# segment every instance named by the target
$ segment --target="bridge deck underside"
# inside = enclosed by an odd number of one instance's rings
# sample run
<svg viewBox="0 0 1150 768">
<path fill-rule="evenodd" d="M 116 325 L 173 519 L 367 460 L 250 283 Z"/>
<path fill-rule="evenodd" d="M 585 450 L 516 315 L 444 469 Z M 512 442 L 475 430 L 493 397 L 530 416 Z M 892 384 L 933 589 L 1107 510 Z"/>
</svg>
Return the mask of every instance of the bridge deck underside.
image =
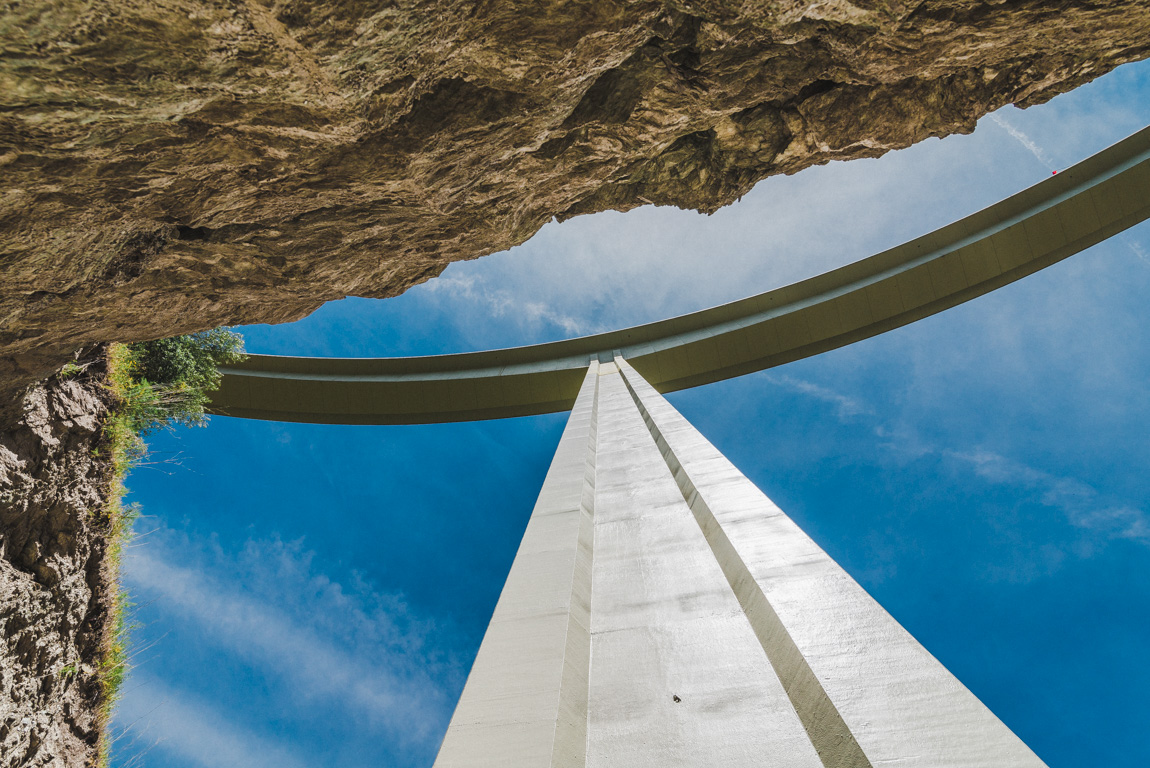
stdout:
<svg viewBox="0 0 1150 768">
<path fill-rule="evenodd" d="M 1150 217 L 1150 131 L 1149 127 L 1061 173 L 969 217 L 875 256 L 793 285 L 697 313 L 609 333 L 534 346 L 473 353 L 410 358 L 352 359 L 301 358 L 252 355 L 245 363 L 224 368 L 223 387 L 213 395 L 211 413 L 283 421 L 365 424 L 429 423 L 510 417 L 568 410 L 574 404 L 587 362 L 623 356 L 660 392 L 670 392 L 753 372 L 830 350 L 896 328 L 984 294 L 1066 258 Z"/>
</svg>

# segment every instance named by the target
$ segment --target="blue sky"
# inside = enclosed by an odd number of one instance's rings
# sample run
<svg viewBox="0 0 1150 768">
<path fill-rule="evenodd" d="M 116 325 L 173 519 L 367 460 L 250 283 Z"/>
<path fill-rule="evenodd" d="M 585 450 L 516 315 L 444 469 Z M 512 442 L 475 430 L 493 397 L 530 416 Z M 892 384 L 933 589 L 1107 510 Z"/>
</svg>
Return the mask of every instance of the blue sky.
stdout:
<svg viewBox="0 0 1150 768">
<path fill-rule="evenodd" d="M 671 396 L 671 401 L 1052 767 L 1150 764 L 1150 666 L 1146 659 L 1150 629 L 1150 361 L 1150 228 L 1145 224 L 1030 278 L 922 322 L 817 358 Z M 292 425 L 214 418 L 209 428 L 156 434 L 150 461 L 128 483 L 145 514 L 125 563 L 125 579 L 138 605 L 134 668 L 115 722 L 114 764 L 164 767 L 430 766 L 502 585 L 566 417 L 556 415 L 468 424 L 396 427 Z M 762 182 L 739 203 L 709 217 L 664 207 L 602 214 L 549 225 L 523 246 L 448 270 L 397 299 L 336 301 L 294 325 L 243 328 L 252 352 L 344 356 L 427 354 L 531 343 L 660 319 L 776 287 L 871 254 L 991 204 L 1150 124 L 1150 63 L 1130 65 L 1038 108 L 1003 110 L 982 120 L 975 134 L 925 142 L 877 160 L 837 163 Z"/>
</svg>

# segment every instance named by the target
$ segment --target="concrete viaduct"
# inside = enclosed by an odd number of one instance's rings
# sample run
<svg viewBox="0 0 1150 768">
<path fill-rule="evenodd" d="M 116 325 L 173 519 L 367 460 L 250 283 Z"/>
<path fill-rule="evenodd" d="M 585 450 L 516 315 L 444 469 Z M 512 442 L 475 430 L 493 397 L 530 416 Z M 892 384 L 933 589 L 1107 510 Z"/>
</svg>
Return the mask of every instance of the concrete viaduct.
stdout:
<svg viewBox="0 0 1150 768">
<path fill-rule="evenodd" d="M 572 412 L 435 764 L 439 768 L 682 768 L 699 766 L 805 768 L 1039 768 L 1045 764 L 659 394 L 769 368 L 865 339 L 970 300 L 1066 258 L 1150 217 L 1150 127 L 1049 179 L 960 221 L 867 259 L 786 287 L 700 312 L 609 333 L 534 346 L 473 353 L 392 359 L 326 359 L 260 356 L 226 369 L 211 411 L 236 417 L 338 424 L 405 424 L 500 418 L 568 410 Z"/>
</svg>

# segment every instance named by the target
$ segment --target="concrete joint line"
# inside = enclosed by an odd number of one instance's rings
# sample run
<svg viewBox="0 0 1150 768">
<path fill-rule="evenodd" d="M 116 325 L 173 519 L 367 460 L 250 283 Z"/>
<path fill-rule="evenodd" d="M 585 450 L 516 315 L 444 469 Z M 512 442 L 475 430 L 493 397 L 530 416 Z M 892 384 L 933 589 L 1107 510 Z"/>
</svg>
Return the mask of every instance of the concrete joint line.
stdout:
<svg viewBox="0 0 1150 768">
<path fill-rule="evenodd" d="M 716 559 L 823 764 L 827 768 L 873 768 L 871 763 L 756 581 L 662 433 L 631 380 L 638 373 L 620 357 L 616 361 L 625 384 Z"/>
<path fill-rule="evenodd" d="M 590 617 L 594 547 L 594 525 L 596 462 L 598 439 L 599 362 L 591 362 L 589 375 L 594 381 L 585 460 L 578 536 L 572 576 L 563 670 L 560 686 L 555 733 L 550 764 L 551 768 L 583 768 L 586 763 L 589 717 L 591 640 Z"/>
</svg>

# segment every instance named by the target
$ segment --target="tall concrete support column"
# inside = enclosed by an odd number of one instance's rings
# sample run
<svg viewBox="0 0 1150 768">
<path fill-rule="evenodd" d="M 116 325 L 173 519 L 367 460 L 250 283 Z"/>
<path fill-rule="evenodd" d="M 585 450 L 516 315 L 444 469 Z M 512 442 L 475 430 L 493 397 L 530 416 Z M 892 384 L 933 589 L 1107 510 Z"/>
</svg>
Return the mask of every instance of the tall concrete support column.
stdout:
<svg viewBox="0 0 1150 768">
<path fill-rule="evenodd" d="M 586 765 L 588 674 L 590 651 L 591 556 L 595 481 L 598 363 L 591 364 L 547 475 L 510 572 L 434 765 L 443 767 L 494 768 L 580 766 Z"/>
<path fill-rule="evenodd" d="M 436 763 L 439 768 L 494 766 L 521 768 L 772 766 L 783 768 L 1040 768 L 1043 763 L 620 357 L 612 363 L 592 363 Z"/>
</svg>

